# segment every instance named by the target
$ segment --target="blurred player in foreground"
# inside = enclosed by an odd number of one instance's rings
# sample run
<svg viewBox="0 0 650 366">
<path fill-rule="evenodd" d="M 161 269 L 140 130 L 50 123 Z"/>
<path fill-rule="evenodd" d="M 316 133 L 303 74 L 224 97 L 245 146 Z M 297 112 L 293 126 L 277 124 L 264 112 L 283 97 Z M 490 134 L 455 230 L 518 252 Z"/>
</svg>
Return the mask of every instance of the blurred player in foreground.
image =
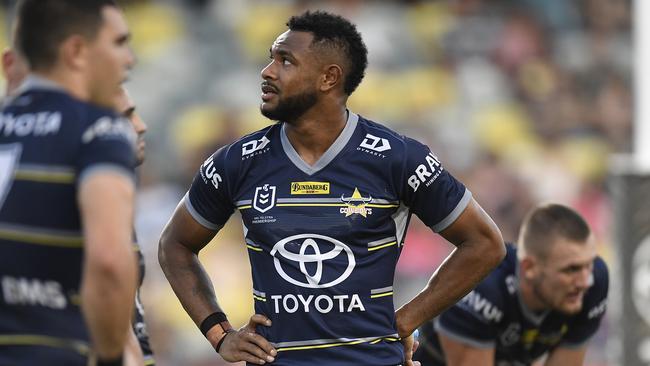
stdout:
<svg viewBox="0 0 650 366">
<path fill-rule="evenodd" d="M 518 247 L 508 246 L 506 259 L 477 288 L 431 323 L 423 325 L 420 329 L 420 346 L 414 357 L 425 365 L 469 366 L 482 365 L 528 365 L 547 353 L 545 366 L 575 366 L 583 364 L 589 338 L 595 333 L 605 312 L 608 287 L 608 273 L 606 265 L 596 254 L 595 239 L 585 221 L 573 209 L 557 204 L 550 204 L 538 207 L 528 214 L 522 225 Z"/>
<path fill-rule="evenodd" d="M 161 266 L 186 311 L 225 360 L 262 364 L 272 361 L 274 365 L 412 365 L 413 330 L 464 296 L 501 261 L 506 252 L 499 230 L 466 188 L 449 173 L 427 146 L 347 110 L 346 101 L 362 80 L 367 63 L 367 50 L 355 26 L 341 17 L 323 12 L 309 12 L 290 18 L 288 28 L 270 47 L 270 62 L 261 72 L 261 113 L 276 123 L 219 150 L 206 160 L 161 236 L 159 255 Z M 198 253 L 213 237 L 237 208 L 242 215 L 245 241 L 252 267 L 255 313 L 249 325 L 235 332 L 217 302 L 210 280 L 198 259 Z M 458 247 L 419 294 L 395 313 L 393 302 L 393 278 L 411 213 L 415 213 L 430 227 Z"/>
<path fill-rule="evenodd" d="M 132 322 L 133 337 L 135 336 L 140 349 L 136 353 L 142 353 L 144 358 L 143 362 L 147 366 L 155 364 L 146 326 L 144 319 L 144 308 L 140 301 L 140 295 L 139 291 L 143 283 L 145 272 L 144 258 L 137 243 L 135 247 L 138 258 L 139 268 L 139 281 L 135 299 L 134 316 Z M 122 88 L 115 101 L 115 108 L 117 112 L 131 121 L 134 129 L 138 136 L 136 147 L 136 162 L 138 166 L 144 162 L 145 156 L 145 146 L 144 135 L 147 130 L 147 125 L 136 112 L 136 106 L 125 87 Z M 23 58 L 14 49 L 6 49 L 2 55 L 2 68 L 5 79 L 7 83 L 6 95 L 9 97 L 14 96 L 20 85 L 28 75 L 28 68 Z"/>
<path fill-rule="evenodd" d="M 19 4 L 15 44 L 27 60 L 31 74 L 3 109 L 0 121 L 0 274 L 2 290 L 0 301 L 0 364 L 23 365 L 87 365 L 90 354 L 97 358 L 96 365 L 122 365 L 136 283 L 135 257 L 131 248 L 135 158 L 134 149 L 135 135 L 128 121 L 115 115 L 112 110 L 122 82 L 135 61 L 128 44 L 129 34 L 122 14 L 112 1 L 28 0 Z M 9 68 L 9 78 L 21 70 Z"/>
</svg>

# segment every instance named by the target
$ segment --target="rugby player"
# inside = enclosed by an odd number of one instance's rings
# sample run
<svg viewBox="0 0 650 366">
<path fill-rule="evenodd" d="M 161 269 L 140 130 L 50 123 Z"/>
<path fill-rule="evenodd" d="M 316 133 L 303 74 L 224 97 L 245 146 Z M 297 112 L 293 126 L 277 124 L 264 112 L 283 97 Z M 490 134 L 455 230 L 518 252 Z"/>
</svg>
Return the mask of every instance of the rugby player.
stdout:
<svg viewBox="0 0 650 366">
<path fill-rule="evenodd" d="M 605 312 L 608 287 L 608 271 L 604 262 L 596 254 L 595 239 L 587 224 L 580 215 L 568 207 L 557 204 L 548 204 L 537 207 L 529 213 L 523 222 L 517 247 L 509 245 L 506 258 L 498 268 L 479 284 L 477 288 L 434 321 L 420 327 L 420 346 L 414 357 L 426 366 L 437 365 L 459 366 L 490 365 L 518 366 L 529 365 L 546 354 L 545 366 L 575 366 L 583 364 L 589 338 L 596 332 Z"/>
<path fill-rule="evenodd" d="M 111 0 L 25 0 L 18 5 L 15 35 L 16 46 L 27 62 L 31 73 L 2 111 L 0 122 L 0 322 L 0 365 L 87 365 L 89 355 L 93 354 L 97 365 L 121 365 L 136 286 L 136 259 L 131 248 L 134 185 L 135 135 L 128 121 L 115 115 L 112 110 L 121 85 L 135 59 L 128 45 L 129 33 L 123 15 Z"/>
<path fill-rule="evenodd" d="M 139 277 L 138 286 L 136 292 L 134 313 L 132 321 L 132 329 L 135 336 L 144 360 L 144 365 L 151 366 L 155 364 L 153 352 L 150 342 L 144 317 L 144 308 L 140 300 L 140 290 L 144 280 L 145 272 L 145 265 L 144 258 L 136 239 L 134 248 L 138 257 L 139 271 Z M 116 108 L 119 113 L 130 121 L 138 137 L 136 145 L 136 165 L 141 165 L 145 159 L 145 146 L 144 135 L 147 130 L 147 125 L 142 119 L 136 111 L 136 106 L 125 87 L 122 87 L 121 92 L 118 96 L 116 103 Z"/>
<path fill-rule="evenodd" d="M 134 312 L 132 323 L 133 336 L 136 341 L 127 343 L 128 346 L 134 343 L 138 345 L 131 350 L 139 361 L 141 353 L 143 358 L 141 363 L 147 366 L 150 366 L 155 364 L 144 317 L 144 308 L 140 300 L 140 289 L 143 283 L 145 272 L 144 258 L 136 241 L 135 249 L 138 257 L 139 275 L 138 287 L 136 292 Z M 122 87 L 116 99 L 115 104 L 116 111 L 131 121 L 134 129 L 138 137 L 136 148 L 136 161 L 137 165 L 141 165 L 144 161 L 145 157 L 145 146 L 144 135 L 147 130 L 147 125 L 136 112 L 136 106 L 125 87 Z M 28 75 L 28 68 L 23 58 L 13 49 L 6 49 L 2 55 L 2 70 L 7 84 L 6 95 L 8 97 L 13 96 L 20 85 Z"/>
<path fill-rule="evenodd" d="M 261 113 L 277 123 L 218 150 L 203 163 L 190 188 L 162 233 L 159 249 L 159 262 L 184 308 L 220 355 L 229 362 L 244 360 L 250 364 L 299 365 L 412 365 L 413 330 L 465 295 L 502 260 L 506 250 L 498 228 L 473 199 L 471 193 L 444 168 L 436 156 L 426 146 L 346 109 L 347 99 L 362 80 L 367 63 L 367 50 L 355 26 L 341 17 L 320 11 L 292 17 L 287 24 L 290 29 L 278 36 L 270 49 L 270 63 L 261 71 Z M 241 212 L 245 241 L 252 267 L 255 313 L 246 327 L 235 331 L 217 302 L 211 283 L 198 258 L 199 251 L 214 237 L 236 208 Z M 393 302 L 393 278 L 411 213 L 458 247 L 419 295 L 395 312 Z"/>
</svg>

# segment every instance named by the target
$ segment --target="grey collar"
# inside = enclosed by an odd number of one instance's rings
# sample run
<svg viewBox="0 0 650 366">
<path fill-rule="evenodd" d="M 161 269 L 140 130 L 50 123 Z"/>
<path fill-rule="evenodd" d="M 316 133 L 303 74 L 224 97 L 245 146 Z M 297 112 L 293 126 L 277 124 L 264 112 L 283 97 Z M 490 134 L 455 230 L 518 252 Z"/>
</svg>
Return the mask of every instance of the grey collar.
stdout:
<svg viewBox="0 0 650 366">
<path fill-rule="evenodd" d="M 44 90 L 65 91 L 65 89 L 59 84 L 49 79 L 33 74 L 29 74 L 26 78 L 17 89 L 15 94 L 18 95 L 26 91 L 36 89 Z"/>
<path fill-rule="evenodd" d="M 347 145 L 355 130 L 359 119 L 358 115 L 348 111 L 348 118 L 346 122 L 346 125 L 343 130 L 334 142 L 313 166 L 308 165 L 299 155 L 291 144 L 286 134 L 285 123 L 282 123 L 281 132 L 281 141 L 284 152 L 296 167 L 309 175 L 313 175 L 327 166 L 343 149 Z"/>
</svg>

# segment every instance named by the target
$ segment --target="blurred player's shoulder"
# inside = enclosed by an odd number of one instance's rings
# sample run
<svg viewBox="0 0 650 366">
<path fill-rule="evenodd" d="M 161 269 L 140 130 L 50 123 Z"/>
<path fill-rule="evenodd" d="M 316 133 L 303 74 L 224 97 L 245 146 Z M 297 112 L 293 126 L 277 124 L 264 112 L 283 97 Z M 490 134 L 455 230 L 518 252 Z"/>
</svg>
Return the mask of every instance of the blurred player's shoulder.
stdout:
<svg viewBox="0 0 650 366">
<path fill-rule="evenodd" d="M 483 296 L 489 299 L 496 304 L 502 304 L 506 303 L 508 298 L 516 296 L 517 290 L 517 280 L 516 276 L 517 268 L 517 256 L 515 246 L 511 243 L 507 243 L 506 247 L 507 249 L 506 256 L 500 264 L 476 287 L 475 291 L 479 293 Z"/>
<path fill-rule="evenodd" d="M 589 319 L 600 316 L 605 312 L 607 300 L 609 284 L 609 274 L 607 266 L 603 259 L 601 257 L 597 257 L 594 261 L 592 281 L 591 287 L 587 291 L 584 296 L 583 311 Z"/>
<path fill-rule="evenodd" d="M 55 116 L 57 120 L 65 121 L 61 127 L 67 131 L 71 128 L 76 128 L 84 130 L 89 126 L 95 124 L 99 120 L 103 118 L 112 121 L 121 118 L 113 110 L 88 103 L 75 98 L 63 90 L 55 86 L 38 81 L 32 82 L 27 81 L 16 96 L 7 98 L 3 107 L 3 114 L 15 116 L 35 113 L 34 122 L 35 126 L 37 127 L 43 124 L 43 120 L 47 114 Z M 24 121 L 29 119 L 23 116 Z M 54 122 L 50 121 L 50 125 Z"/>
<path fill-rule="evenodd" d="M 465 310 L 462 314 L 469 314 L 478 319 L 485 324 L 500 324 L 513 314 L 509 314 L 510 308 L 514 302 L 512 301 L 516 296 L 517 289 L 516 280 L 516 250 L 510 243 L 507 247 L 507 255 L 500 265 L 478 284 L 476 288 L 459 301 L 454 307 Z"/>
</svg>

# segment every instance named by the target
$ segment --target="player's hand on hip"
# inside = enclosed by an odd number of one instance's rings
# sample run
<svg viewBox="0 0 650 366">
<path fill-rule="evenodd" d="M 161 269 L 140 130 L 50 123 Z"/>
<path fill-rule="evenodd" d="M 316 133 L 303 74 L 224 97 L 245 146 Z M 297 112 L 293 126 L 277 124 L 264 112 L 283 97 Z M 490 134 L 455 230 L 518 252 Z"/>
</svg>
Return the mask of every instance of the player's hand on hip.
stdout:
<svg viewBox="0 0 650 366">
<path fill-rule="evenodd" d="M 262 365 L 266 363 L 274 362 L 277 352 L 273 346 L 263 337 L 256 333 L 256 325 L 271 326 L 271 321 L 263 315 L 259 314 L 255 314 L 250 319 L 249 323 L 240 329 L 226 334 L 222 344 L 219 349 L 219 353 L 225 361 L 232 362 L 245 361 L 250 363 Z"/>
<path fill-rule="evenodd" d="M 415 338 L 413 334 L 412 334 L 407 337 L 402 338 L 401 341 L 403 345 L 404 349 L 404 359 L 405 357 L 404 364 L 406 366 L 419 366 L 422 364 L 418 361 L 412 361 L 412 357 L 419 345 L 419 342 Z"/>
</svg>

